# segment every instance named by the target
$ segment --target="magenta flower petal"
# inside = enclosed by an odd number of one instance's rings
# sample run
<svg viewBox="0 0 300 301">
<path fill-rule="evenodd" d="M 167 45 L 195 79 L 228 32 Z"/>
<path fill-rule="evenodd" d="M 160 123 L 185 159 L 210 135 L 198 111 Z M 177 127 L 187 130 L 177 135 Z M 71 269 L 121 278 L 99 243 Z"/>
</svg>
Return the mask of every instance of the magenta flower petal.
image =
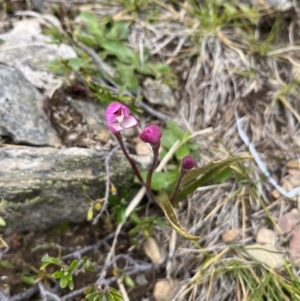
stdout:
<svg viewBox="0 0 300 301">
<path fill-rule="evenodd" d="M 115 134 L 121 131 L 123 130 L 121 129 L 123 129 L 119 123 L 110 123 L 112 124 L 107 124 L 108 127 L 110 131 L 114 133 Z"/>
<path fill-rule="evenodd" d="M 156 125 L 150 125 L 143 130 L 140 135 L 140 139 L 145 142 L 151 144 L 151 146 L 156 146 L 160 141 L 162 134 L 160 127 Z"/>
<path fill-rule="evenodd" d="M 194 167 L 195 167 L 195 163 L 194 159 L 190 156 L 185 156 L 182 160 L 182 169 L 185 173 L 186 172 Z"/>
<path fill-rule="evenodd" d="M 108 128 L 114 133 L 118 133 L 119 132 L 125 128 L 135 127 L 138 123 L 138 122 L 135 117 L 131 116 L 130 114 L 130 110 L 124 105 L 116 101 L 113 101 L 106 109 L 105 114 Z"/>
<path fill-rule="evenodd" d="M 136 118 L 132 116 L 127 116 L 129 117 L 125 117 L 121 123 L 120 121 L 120 125 L 124 128 L 130 128 L 135 126 L 139 123 L 138 122 Z"/>
</svg>

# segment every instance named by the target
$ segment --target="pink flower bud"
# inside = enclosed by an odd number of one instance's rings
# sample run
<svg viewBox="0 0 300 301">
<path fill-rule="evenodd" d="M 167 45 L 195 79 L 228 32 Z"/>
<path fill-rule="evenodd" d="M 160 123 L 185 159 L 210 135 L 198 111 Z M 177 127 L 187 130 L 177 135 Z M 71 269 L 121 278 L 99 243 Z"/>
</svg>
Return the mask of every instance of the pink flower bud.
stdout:
<svg viewBox="0 0 300 301">
<path fill-rule="evenodd" d="M 190 156 L 185 156 L 182 160 L 182 170 L 185 172 L 189 171 L 191 169 L 194 167 L 195 167 L 195 163 L 194 159 Z"/>
<path fill-rule="evenodd" d="M 114 133 L 117 133 L 121 131 L 125 128 L 130 128 L 135 126 L 139 123 L 138 122 L 134 116 L 130 115 L 130 110 L 124 105 L 116 101 L 114 102 L 113 102 L 107 107 L 105 112 L 107 125 L 110 130 Z"/>
<path fill-rule="evenodd" d="M 150 144 L 153 147 L 157 145 L 160 141 L 162 134 L 160 127 L 156 125 L 150 125 L 143 130 L 140 135 L 140 139 L 145 142 Z"/>
</svg>

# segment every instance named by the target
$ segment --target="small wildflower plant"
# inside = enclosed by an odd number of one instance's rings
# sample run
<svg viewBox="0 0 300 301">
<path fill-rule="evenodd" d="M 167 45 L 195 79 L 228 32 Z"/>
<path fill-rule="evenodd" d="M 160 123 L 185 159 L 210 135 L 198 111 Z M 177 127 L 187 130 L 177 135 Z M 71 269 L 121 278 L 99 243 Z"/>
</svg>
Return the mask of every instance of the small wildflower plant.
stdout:
<svg viewBox="0 0 300 301">
<path fill-rule="evenodd" d="M 107 126 L 115 136 L 126 158 L 130 164 L 135 175 L 141 184 L 145 188 L 149 201 L 157 203 L 160 207 L 173 228 L 181 235 L 188 239 L 195 240 L 199 240 L 198 236 L 192 235 L 183 229 L 177 217 L 173 206 L 179 201 L 183 199 L 189 194 L 219 173 L 233 164 L 249 158 L 248 157 L 223 159 L 212 162 L 206 166 L 201 168 L 197 168 L 194 158 L 190 156 L 183 157 L 181 161 L 181 169 L 174 189 L 170 197 L 165 191 L 160 191 L 156 197 L 151 190 L 151 182 L 158 162 L 159 154 L 159 149 L 161 144 L 162 132 L 159 126 L 154 124 L 147 126 L 140 134 L 140 139 L 151 146 L 153 154 L 153 158 L 152 163 L 147 173 L 146 182 L 143 178 L 135 162 L 130 156 L 125 147 L 121 132 L 125 129 L 138 126 L 138 121 L 130 112 L 129 108 L 114 100 L 106 109 L 106 120 Z"/>
</svg>

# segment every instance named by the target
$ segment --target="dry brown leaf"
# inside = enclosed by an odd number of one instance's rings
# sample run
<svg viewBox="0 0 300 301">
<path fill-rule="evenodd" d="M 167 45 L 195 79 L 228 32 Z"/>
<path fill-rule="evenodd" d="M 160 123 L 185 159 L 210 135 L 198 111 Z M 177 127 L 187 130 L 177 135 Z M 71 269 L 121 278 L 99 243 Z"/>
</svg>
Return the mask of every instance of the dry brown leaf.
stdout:
<svg viewBox="0 0 300 301">
<path fill-rule="evenodd" d="M 249 245 L 245 247 L 246 250 L 249 255 L 257 261 L 258 261 L 270 267 L 271 268 L 276 268 L 278 269 L 284 266 L 284 255 L 275 248 L 275 246 L 266 244 L 267 245 L 256 244 L 252 244 L 254 245 Z"/>
<path fill-rule="evenodd" d="M 256 242 L 262 244 L 266 244 L 275 245 L 275 232 L 272 230 L 266 228 L 263 228 L 259 229 L 256 235 Z"/>
<path fill-rule="evenodd" d="M 286 234 L 294 230 L 298 223 L 300 223 L 300 215 L 297 209 L 294 209 L 290 212 L 286 213 L 280 217 L 278 224 L 283 234 Z"/>
<path fill-rule="evenodd" d="M 177 280 L 162 279 L 162 280 L 157 281 L 154 287 L 154 290 L 153 295 L 156 301 L 171 301 L 177 288 L 179 284 L 179 281 Z"/>
<path fill-rule="evenodd" d="M 298 225 L 295 229 L 290 240 L 289 245 L 290 254 L 289 256 L 292 261 L 300 263 L 300 226 Z"/>
<path fill-rule="evenodd" d="M 151 237 L 149 238 L 148 238 L 144 246 L 144 249 L 146 254 L 151 260 L 154 264 L 161 264 L 164 260 L 164 256 L 162 251 L 159 247 L 155 239 Z"/>
<path fill-rule="evenodd" d="M 222 234 L 222 238 L 223 242 L 227 243 L 231 243 L 233 242 L 239 237 L 240 231 L 238 228 L 235 228 L 231 229 L 227 231 Z"/>
</svg>

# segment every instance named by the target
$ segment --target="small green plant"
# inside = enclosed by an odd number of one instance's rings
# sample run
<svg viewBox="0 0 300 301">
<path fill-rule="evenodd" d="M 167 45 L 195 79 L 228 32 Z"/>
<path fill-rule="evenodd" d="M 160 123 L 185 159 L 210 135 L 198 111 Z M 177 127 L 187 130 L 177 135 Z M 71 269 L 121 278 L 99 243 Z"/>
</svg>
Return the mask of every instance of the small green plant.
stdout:
<svg viewBox="0 0 300 301">
<path fill-rule="evenodd" d="M 75 289 L 74 288 L 73 274 L 76 269 L 78 268 L 78 260 L 76 259 L 71 262 L 68 266 L 63 263 L 62 261 L 57 258 L 48 256 L 42 258 L 43 263 L 40 269 L 43 270 L 50 265 L 54 265 L 59 267 L 60 269 L 54 272 L 52 275 L 53 278 L 59 280 L 59 283 L 61 288 L 65 288 L 67 287 L 71 290 Z"/>
<path fill-rule="evenodd" d="M 86 300 L 91 301 L 104 301 L 102 300 L 111 301 L 123 301 L 123 299 L 121 295 L 116 289 L 112 288 L 110 288 L 103 290 L 100 291 L 96 289 L 92 286 L 89 286 L 85 291 L 86 296 Z"/>
<path fill-rule="evenodd" d="M 80 18 L 82 22 L 74 29 L 73 34 L 74 42 L 79 57 L 66 60 L 54 60 L 50 62 L 48 66 L 52 71 L 65 76 L 69 79 L 72 74 L 81 74 L 86 80 L 86 82 L 101 102 L 104 95 L 124 102 L 124 99 L 116 98 L 115 95 L 111 96 L 111 91 L 105 88 L 104 82 L 112 84 L 120 87 L 123 93 L 125 89 L 136 95 L 139 85 L 138 77 L 143 75 L 159 78 L 170 76 L 170 69 L 167 65 L 157 62 L 151 62 L 149 50 L 144 47 L 138 51 L 130 48 L 127 43 L 129 32 L 129 24 L 123 21 L 116 22 L 109 18 L 98 18 L 93 13 L 87 12 L 82 12 Z M 59 41 L 64 39 L 56 29 L 50 29 L 45 32 L 51 34 L 53 38 Z M 121 96 L 122 93 L 116 93 Z"/>
</svg>

